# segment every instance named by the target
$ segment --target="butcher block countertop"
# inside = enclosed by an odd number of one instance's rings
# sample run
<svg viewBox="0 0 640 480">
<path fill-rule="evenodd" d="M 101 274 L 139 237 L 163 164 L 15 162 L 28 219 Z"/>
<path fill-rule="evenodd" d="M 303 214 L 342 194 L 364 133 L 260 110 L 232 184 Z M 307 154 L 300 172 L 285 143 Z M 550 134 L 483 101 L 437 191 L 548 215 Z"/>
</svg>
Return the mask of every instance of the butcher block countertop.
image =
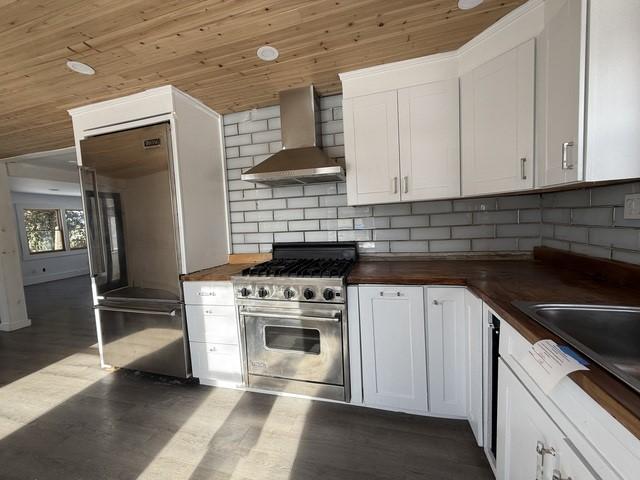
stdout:
<svg viewBox="0 0 640 480">
<path fill-rule="evenodd" d="M 548 338 L 561 343 L 566 343 L 523 313 L 511 303 L 515 300 L 555 303 L 574 303 L 640 306 L 640 267 L 566 253 L 548 248 L 537 248 L 533 260 L 460 260 L 438 259 L 419 260 L 409 257 L 362 259 L 354 266 L 347 280 L 349 284 L 447 285 L 466 286 L 530 342 Z M 592 362 L 589 371 L 579 371 L 571 374 L 571 379 L 637 437 L 640 438 L 640 395 Z"/>
<path fill-rule="evenodd" d="M 363 257 L 354 266 L 347 279 L 347 284 L 445 285 L 466 286 L 530 342 L 547 338 L 565 343 L 512 305 L 514 300 L 548 303 L 574 303 L 640 306 L 640 267 L 606 260 L 596 259 L 542 247 L 536 249 L 533 257 L 519 259 L 459 257 L 455 259 L 439 257 L 429 259 L 407 256 L 383 257 Z M 571 379 L 637 437 L 640 438 L 640 395 L 592 362 L 589 370 L 571 373 Z M 227 281 L 247 267 L 271 259 L 268 254 L 230 255 L 229 263 L 183 276 L 183 281 Z"/>
</svg>

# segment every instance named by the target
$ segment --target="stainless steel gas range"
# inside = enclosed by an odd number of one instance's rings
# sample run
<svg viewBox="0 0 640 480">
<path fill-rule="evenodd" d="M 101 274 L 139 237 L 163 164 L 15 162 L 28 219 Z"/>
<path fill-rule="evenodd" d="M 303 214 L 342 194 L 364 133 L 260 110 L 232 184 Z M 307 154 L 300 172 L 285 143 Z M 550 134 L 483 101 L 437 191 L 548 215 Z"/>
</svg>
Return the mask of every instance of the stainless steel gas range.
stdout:
<svg viewBox="0 0 640 480">
<path fill-rule="evenodd" d="M 344 401 L 350 401 L 349 361 L 345 278 L 357 257 L 356 243 L 283 243 L 273 245 L 273 260 L 249 268 L 233 279 L 243 339 L 245 381 L 249 387 Z"/>
</svg>

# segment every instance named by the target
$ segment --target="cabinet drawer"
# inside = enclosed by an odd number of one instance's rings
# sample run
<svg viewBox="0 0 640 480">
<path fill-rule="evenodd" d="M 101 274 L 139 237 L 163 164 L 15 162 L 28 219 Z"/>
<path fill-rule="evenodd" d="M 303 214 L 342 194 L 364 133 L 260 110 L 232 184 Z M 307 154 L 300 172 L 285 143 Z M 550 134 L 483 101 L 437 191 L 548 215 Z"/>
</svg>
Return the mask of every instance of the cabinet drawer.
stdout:
<svg viewBox="0 0 640 480">
<path fill-rule="evenodd" d="M 189 337 L 190 341 L 236 345 L 238 344 L 238 329 L 237 325 L 235 307 L 231 306 L 207 305 L 209 306 L 191 305 L 186 305 L 186 312 Z"/>
<path fill-rule="evenodd" d="M 196 377 L 213 382 L 233 383 L 240 384 L 242 383 L 240 351 L 238 346 L 196 342 L 190 342 L 193 374 Z"/>
<path fill-rule="evenodd" d="M 184 292 L 184 298 L 185 304 L 198 305 L 234 305 L 233 287 L 231 282 L 194 282 L 184 282 L 183 286 Z"/>
</svg>

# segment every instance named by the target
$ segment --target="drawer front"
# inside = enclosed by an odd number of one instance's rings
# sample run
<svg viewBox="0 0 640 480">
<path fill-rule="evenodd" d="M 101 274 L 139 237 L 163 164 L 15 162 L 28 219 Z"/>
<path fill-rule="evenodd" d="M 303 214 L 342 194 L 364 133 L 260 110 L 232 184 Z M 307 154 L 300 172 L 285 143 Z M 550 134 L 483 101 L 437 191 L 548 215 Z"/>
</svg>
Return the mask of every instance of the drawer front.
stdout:
<svg viewBox="0 0 640 480">
<path fill-rule="evenodd" d="M 236 317 L 236 311 L 234 306 L 223 306 L 211 305 L 207 306 L 191 305 L 186 305 L 186 311 L 189 337 L 190 341 L 234 345 L 238 345 L 238 327 Z"/>
<path fill-rule="evenodd" d="M 196 305 L 234 305 L 233 287 L 231 282 L 197 282 L 184 282 L 183 286 L 184 292 L 184 298 L 185 304 Z"/>
<path fill-rule="evenodd" d="M 240 351 L 238 346 L 196 342 L 190 342 L 193 374 L 194 377 L 221 382 L 242 383 Z"/>
</svg>

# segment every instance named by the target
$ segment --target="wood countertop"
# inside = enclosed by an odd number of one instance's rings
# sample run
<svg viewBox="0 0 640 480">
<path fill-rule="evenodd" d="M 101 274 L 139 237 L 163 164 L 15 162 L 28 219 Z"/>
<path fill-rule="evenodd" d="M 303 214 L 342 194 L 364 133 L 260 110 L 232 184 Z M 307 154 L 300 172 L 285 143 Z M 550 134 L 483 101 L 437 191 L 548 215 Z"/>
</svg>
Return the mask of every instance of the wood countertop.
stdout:
<svg viewBox="0 0 640 480">
<path fill-rule="evenodd" d="M 447 285 L 468 287 L 531 343 L 546 338 L 565 343 L 512 305 L 513 300 L 542 302 L 602 304 L 640 306 L 640 267 L 566 253 L 547 248 L 537 248 L 534 259 L 505 260 L 464 258 L 452 259 L 419 259 L 412 257 L 360 258 L 347 278 L 347 284 Z M 578 371 L 570 375 L 573 381 L 638 438 L 640 438 L 640 395 L 600 367 L 591 362 L 589 371 Z M 228 281 L 247 267 L 269 259 L 268 255 L 235 255 L 229 257 L 229 263 L 182 276 L 183 281 Z"/>
<path fill-rule="evenodd" d="M 523 313 L 511 303 L 515 300 L 542 302 L 600 304 L 640 306 L 640 289 L 636 286 L 640 280 L 640 267 L 633 266 L 540 248 L 536 250 L 535 259 L 527 260 L 445 260 L 441 259 L 419 260 L 403 257 L 374 260 L 361 259 L 353 268 L 347 280 L 349 284 L 455 285 L 466 286 L 528 340 L 533 343 L 547 337 L 561 343 L 566 343 Z M 638 438 L 640 438 L 640 395 L 600 367 L 591 362 L 589 371 L 573 372 L 570 378 Z"/>
</svg>

